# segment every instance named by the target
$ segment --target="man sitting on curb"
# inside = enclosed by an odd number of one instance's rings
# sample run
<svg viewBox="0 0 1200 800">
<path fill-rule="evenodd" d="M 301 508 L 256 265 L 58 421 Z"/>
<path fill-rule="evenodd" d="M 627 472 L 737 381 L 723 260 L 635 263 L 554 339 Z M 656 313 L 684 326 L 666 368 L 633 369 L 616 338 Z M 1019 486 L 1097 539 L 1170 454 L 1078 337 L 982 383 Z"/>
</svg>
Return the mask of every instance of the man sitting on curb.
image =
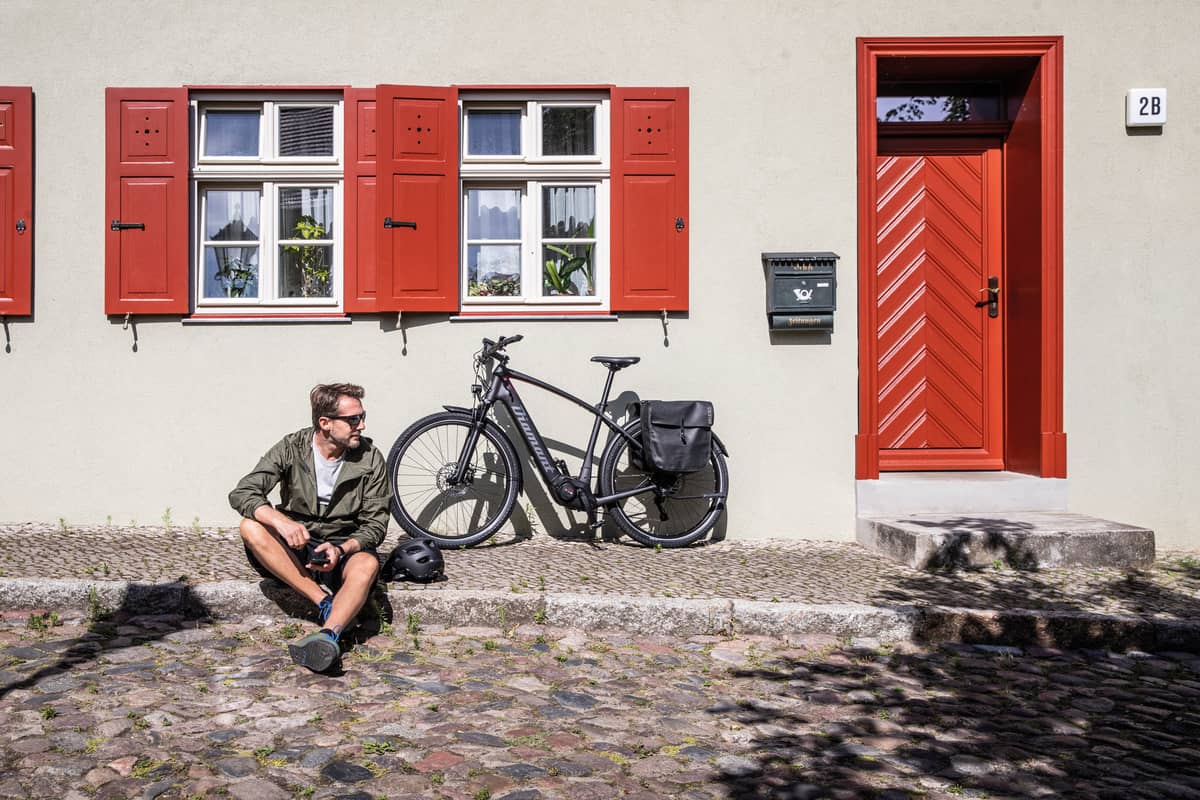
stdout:
<svg viewBox="0 0 1200 800">
<path fill-rule="evenodd" d="M 389 515 L 390 493 L 383 456 L 362 433 L 366 417 L 361 401 L 365 391 L 358 385 L 341 383 L 316 385 L 310 394 L 313 425 L 285 436 L 261 458 L 254 470 L 241 479 L 228 497 L 232 508 L 243 516 L 239 529 L 250 563 L 265 578 L 277 578 L 316 605 L 322 629 L 288 646 L 295 663 L 321 673 L 333 666 L 340 653 L 338 637 L 363 606 L 380 570 L 375 550 L 385 539 Z M 267 495 L 280 484 L 281 504 L 273 508 Z"/>
</svg>

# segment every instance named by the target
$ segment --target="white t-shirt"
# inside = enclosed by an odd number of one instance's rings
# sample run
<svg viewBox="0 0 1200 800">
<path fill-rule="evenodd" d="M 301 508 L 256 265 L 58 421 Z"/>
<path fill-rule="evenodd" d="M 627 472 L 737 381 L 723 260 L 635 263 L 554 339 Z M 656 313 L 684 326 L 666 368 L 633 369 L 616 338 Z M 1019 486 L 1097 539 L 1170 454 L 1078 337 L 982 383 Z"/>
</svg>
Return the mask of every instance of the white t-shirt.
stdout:
<svg viewBox="0 0 1200 800">
<path fill-rule="evenodd" d="M 341 469 L 344 463 L 344 455 L 333 461 L 327 460 L 320 452 L 315 442 L 312 446 L 313 452 L 314 470 L 316 478 L 317 496 L 319 507 L 319 513 L 323 513 L 329 503 Z"/>
</svg>

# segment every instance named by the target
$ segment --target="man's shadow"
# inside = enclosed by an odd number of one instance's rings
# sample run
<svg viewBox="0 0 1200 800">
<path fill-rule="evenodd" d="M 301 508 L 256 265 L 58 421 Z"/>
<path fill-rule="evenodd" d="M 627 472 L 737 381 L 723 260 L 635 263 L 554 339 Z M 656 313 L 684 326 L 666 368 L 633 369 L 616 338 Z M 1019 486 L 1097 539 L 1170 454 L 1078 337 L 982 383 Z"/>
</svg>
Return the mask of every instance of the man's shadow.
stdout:
<svg viewBox="0 0 1200 800">
<path fill-rule="evenodd" d="M 13 691 L 31 688 L 45 679 L 83 668 L 103 653 L 127 647 L 138 647 L 183 630 L 200 628 L 212 623 L 212 613 L 187 583 L 175 582 L 162 584 L 129 584 L 117 608 L 105 611 L 94 601 L 85 633 L 73 639 L 49 640 L 25 644 L 33 658 L 48 657 L 53 660 L 14 682 L 0 682 L 0 699 Z M 137 634 L 122 634 L 119 629 L 133 619 L 155 616 L 154 628 L 143 627 Z"/>
</svg>

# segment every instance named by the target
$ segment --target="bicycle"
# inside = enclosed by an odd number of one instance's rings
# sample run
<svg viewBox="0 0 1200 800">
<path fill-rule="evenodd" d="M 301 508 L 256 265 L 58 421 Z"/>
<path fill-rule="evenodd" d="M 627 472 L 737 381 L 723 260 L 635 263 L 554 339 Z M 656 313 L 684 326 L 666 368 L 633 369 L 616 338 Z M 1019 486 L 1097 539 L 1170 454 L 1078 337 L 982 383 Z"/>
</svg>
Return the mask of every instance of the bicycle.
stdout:
<svg viewBox="0 0 1200 800">
<path fill-rule="evenodd" d="M 616 372 L 640 362 L 640 357 L 592 356 L 591 361 L 605 365 L 609 371 L 600 402 L 594 407 L 563 389 L 510 367 L 506 347 L 524 339 L 517 335 L 494 342 L 486 338 L 474 359 L 476 381 L 472 388 L 473 408 L 445 405 L 444 410 L 416 421 L 401 434 L 388 454 L 387 467 L 393 493 L 391 511 L 398 524 L 414 537 L 431 539 L 443 547 L 458 548 L 475 545 L 498 533 L 512 513 L 524 483 L 523 469 L 511 439 L 492 417 L 496 404 L 504 406 L 532 456 L 551 497 L 563 507 L 585 512 L 592 531 L 604 525 L 597 512 L 603 508 L 622 532 L 646 546 L 683 547 L 703 537 L 718 521 L 725 508 L 729 484 L 725 446 L 714 433 L 707 467 L 695 473 L 666 473 L 642 466 L 639 418 L 620 424 L 605 412 Z M 595 417 L 579 474 L 571 475 L 562 459 L 554 459 L 512 382 L 521 381 L 573 402 Z M 601 453 L 595 491 L 592 480 L 593 458 L 602 424 L 611 430 Z"/>
</svg>

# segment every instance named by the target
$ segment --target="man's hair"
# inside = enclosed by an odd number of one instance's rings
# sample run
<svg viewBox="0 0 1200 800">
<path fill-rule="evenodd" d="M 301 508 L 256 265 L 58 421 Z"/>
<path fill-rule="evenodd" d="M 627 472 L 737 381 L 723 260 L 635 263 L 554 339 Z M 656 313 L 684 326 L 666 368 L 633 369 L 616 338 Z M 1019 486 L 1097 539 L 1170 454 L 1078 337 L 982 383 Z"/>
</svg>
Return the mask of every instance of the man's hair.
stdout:
<svg viewBox="0 0 1200 800">
<path fill-rule="evenodd" d="M 312 411 L 312 424 L 314 428 L 318 428 L 318 421 L 320 417 L 332 417 L 337 415 L 340 397 L 346 396 L 360 400 L 364 397 L 365 391 L 362 386 L 349 383 L 336 383 L 332 384 L 319 384 L 310 391 L 310 400 Z"/>
</svg>

